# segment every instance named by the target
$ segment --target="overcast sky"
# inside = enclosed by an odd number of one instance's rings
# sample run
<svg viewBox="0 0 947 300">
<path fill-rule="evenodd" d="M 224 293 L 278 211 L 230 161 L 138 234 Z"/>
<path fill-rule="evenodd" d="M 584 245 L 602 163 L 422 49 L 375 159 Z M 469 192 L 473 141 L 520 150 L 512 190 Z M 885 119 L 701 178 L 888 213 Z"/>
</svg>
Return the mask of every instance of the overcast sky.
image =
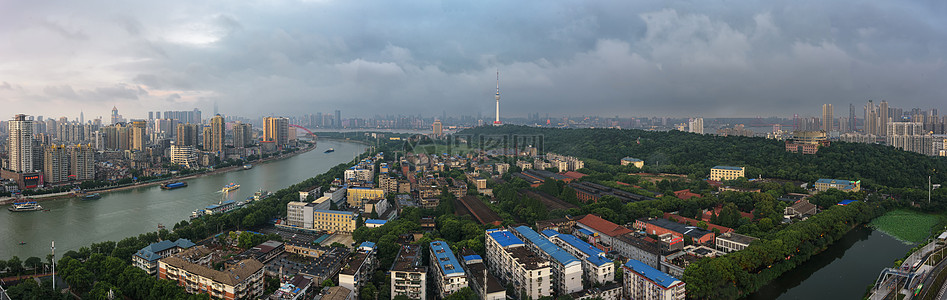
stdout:
<svg viewBox="0 0 947 300">
<path fill-rule="evenodd" d="M 216 100 L 222 114 L 253 116 L 265 114 L 288 115 L 342 110 L 343 115 L 408 114 L 493 115 L 496 70 L 500 69 L 501 115 L 524 116 L 529 113 L 620 116 L 764 116 L 819 115 L 822 103 L 834 103 L 836 115 L 847 115 L 849 102 L 861 106 L 869 99 L 886 100 L 896 107 L 947 108 L 947 1 L 826 1 L 822 0 L 760 1 L 446 1 L 203 1 L 181 0 L 143 1 L 0 1 L 0 100 L 6 120 L 16 113 L 73 118 L 83 109 L 86 119 L 107 115 L 114 105 L 127 117 L 140 118 L 150 111 L 200 109 L 210 115 Z"/>
</svg>

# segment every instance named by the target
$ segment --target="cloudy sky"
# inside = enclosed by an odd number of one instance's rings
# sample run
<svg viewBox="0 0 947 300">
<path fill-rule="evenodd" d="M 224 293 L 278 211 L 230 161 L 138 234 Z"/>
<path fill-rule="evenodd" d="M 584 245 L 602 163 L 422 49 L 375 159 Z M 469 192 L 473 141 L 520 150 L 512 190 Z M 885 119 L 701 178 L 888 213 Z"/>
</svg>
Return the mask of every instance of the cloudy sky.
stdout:
<svg viewBox="0 0 947 300">
<path fill-rule="evenodd" d="M 127 117 L 142 117 L 148 111 L 200 109 L 209 113 L 217 101 L 222 114 L 257 116 L 262 114 L 287 115 L 343 110 L 343 116 L 386 114 L 493 114 L 496 69 L 500 70 L 503 114 L 524 116 L 528 113 L 622 116 L 765 116 L 818 115 L 822 103 L 836 104 L 836 115 L 847 114 L 849 104 L 884 99 L 897 107 L 947 108 L 947 1 L 825 1 L 821 0 L 713 1 L 457 1 L 289 1 L 175 0 L 151 1 L 10 1 L 0 1 L 0 99 L 6 119 L 16 113 L 50 116 L 106 116 L 114 104 Z"/>
</svg>

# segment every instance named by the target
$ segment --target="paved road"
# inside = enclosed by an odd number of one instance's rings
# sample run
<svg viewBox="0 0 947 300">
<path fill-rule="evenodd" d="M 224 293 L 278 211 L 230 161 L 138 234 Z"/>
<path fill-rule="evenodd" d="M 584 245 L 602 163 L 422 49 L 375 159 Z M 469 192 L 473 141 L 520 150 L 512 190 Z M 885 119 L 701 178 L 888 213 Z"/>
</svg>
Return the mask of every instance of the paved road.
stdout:
<svg viewBox="0 0 947 300">
<path fill-rule="evenodd" d="M 936 278 L 938 274 L 943 271 L 946 266 L 947 268 L 947 259 L 942 259 L 927 275 L 923 282 L 924 286 L 919 294 L 917 298 L 921 299 L 925 299 L 928 293 L 937 293 L 938 299 L 943 299 L 943 295 L 942 291 L 945 290 L 943 286 L 932 287 L 933 282 Z"/>
</svg>

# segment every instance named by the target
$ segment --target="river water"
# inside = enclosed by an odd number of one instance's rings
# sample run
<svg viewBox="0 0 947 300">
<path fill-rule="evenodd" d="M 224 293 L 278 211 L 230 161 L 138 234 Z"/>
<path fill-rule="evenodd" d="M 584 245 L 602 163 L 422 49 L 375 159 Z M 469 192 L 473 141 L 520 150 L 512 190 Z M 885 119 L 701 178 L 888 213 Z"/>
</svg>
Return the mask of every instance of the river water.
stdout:
<svg viewBox="0 0 947 300">
<path fill-rule="evenodd" d="M 367 148 L 363 145 L 347 142 L 320 140 L 316 149 L 288 158 L 255 165 L 249 170 L 241 170 L 188 179 L 188 187 L 169 191 L 161 190 L 157 185 L 103 193 L 101 199 L 93 200 L 66 199 L 43 201 L 39 204 L 50 211 L 18 212 L 7 211 L 8 204 L 0 208 L 0 259 L 8 259 L 13 256 L 18 256 L 23 260 L 31 256 L 43 258 L 50 253 L 50 241 L 56 241 L 57 257 L 69 250 L 74 250 L 92 243 L 110 240 L 115 241 L 149 231 L 156 231 L 159 223 L 170 229 L 181 220 L 187 220 L 193 210 L 228 199 L 241 201 L 261 189 L 276 191 L 324 172 L 337 164 L 350 161 Z M 238 190 L 225 194 L 220 193 L 221 187 L 232 182 L 242 185 Z M 332 153 L 323 153 L 330 147 L 336 150 Z"/>
<path fill-rule="evenodd" d="M 861 299 L 869 286 L 873 284 L 883 268 L 891 266 L 895 260 L 901 258 L 913 247 L 879 231 L 864 227 L 859 227 L 852 230 L 824 251 L 812 257 L 809 261 L 787 272 L 745 299 Z"/>
</svg>

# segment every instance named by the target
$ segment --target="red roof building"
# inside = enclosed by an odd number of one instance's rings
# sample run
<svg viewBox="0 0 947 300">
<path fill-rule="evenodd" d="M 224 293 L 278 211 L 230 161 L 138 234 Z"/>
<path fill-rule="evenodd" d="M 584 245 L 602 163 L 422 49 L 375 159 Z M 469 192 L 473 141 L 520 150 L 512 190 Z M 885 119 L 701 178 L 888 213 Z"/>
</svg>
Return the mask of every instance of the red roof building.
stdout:
<svg viewBox="0 0 947 300">
<path fill-rule="evenodd" d="M 706 222 L 710 222 L 713 213 L 719 216 L 722 209 L 722 206 L 718 206 L 711 210 L 705 210 L 702 215 L 701 219 Z M 752 213 L 748 213 L 740 211 L 740 215 L 751 220 L 755 218 L 754 217 Z"/>
<path fill-rule="evenodd" d="M 568 172 L 560 173 L 560 174 L 567 177 L 571 178 L 572 180 L 567 181 L 567 183 L 572 181 L 573 180 L 581 179 L 583 177 L 588 175 L 579 172 L 573 171 L 566 171 Z"/>
<path fill-rule="evenodd" d="M 606 220 L 600 217 L 593 214 L 589 214 L 584 217 L 578 220 L 577 223 L 584 225 L 590 229 L 596 231 L 601 234 L 613 237 L 633 232 L 631 230 Z"/>
<path fill-rule="evenodd" d="M 675 190 L 674 195 L 678 198 L 683 200 L 687 200 L 694 197 L 700 198 L 703 196 L 701 195 L 696 193 L 692 193 L 689 188 L 684 190 L 676 191 Z"/>
<path fill-rule="evenodd" d="M 692 226 L 696 226 L 700 221 L 695 219 L 689 218 L 674 214 L 669 213 L 665 213 L 664 216 L 665 219 L 671 220 L 672 217 L 679 223 L 688 225 Z M 704 221 L 708 225 L 707 230 L 711 230 L 716 229 L 721 233 L 734 232 L 734 229 L 709 223 L 710 222 Z"/>
</svg>

